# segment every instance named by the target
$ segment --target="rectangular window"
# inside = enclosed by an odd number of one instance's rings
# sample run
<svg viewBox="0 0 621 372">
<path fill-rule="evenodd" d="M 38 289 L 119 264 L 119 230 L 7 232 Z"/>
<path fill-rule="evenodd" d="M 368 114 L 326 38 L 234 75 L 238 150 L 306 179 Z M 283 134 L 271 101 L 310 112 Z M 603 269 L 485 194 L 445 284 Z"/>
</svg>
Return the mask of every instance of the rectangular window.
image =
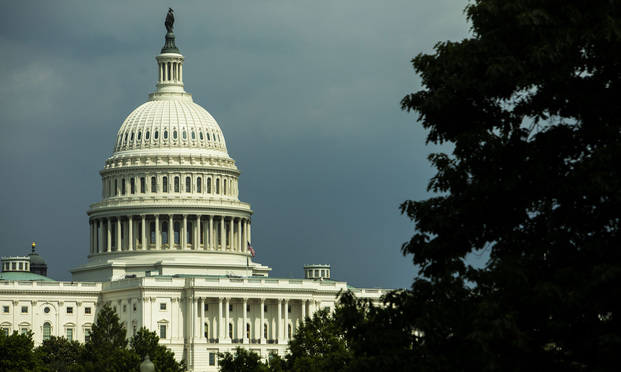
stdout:
<svg viewBox="0 0 621 372">
<path fill-rule="evenodd" d="M 124 313 L 127 312 L 127 306 L 125 303 L 123 306 L 123 311 Z"/>
<path fill-rule="evenodd" d="M 168 192 L 168 180 L 166 176 L 164 178 L 163 176 L 162 184 L 163 182 L 163 186 L 162 188 L 163 192 Z"/>
<path fill-rule="evenodd" d="M 206 313 L 209 309 L 208 305 L 206 302 L 204 305 L 204 310 Z"/>
<path fill-rule="evenodd" d="M 28 307 L 26 306 L 22 306 L 21 309 L 21 313 L 28 313 Z"/>
<path fill-rule="evenodd" d="M 9 306 L 3 306 L 3 313 L 9 313 Z"/>
<path fill-rule="evenodd" d="M 215 352 L 210 352 L 209 355 L 209 366 L 215 366 L 216 354 Z"/>
<path fill-rule="evenodd" d="M 175 177 L 174 180 L 174 192 L 177 192 L 178 194 L 180 187 L 180 182 L 179 177 Z"/>
<path fill-rule="evenodd" d="M 233 305 L 231 304 L 229 304 L 229 310 L 230 312 L 233 311 Z"/>
<path fill-rule="evenodd" d="M 145 193 L 146 192 L 146 188 L 145 179 L 146 178 L 142 177 L 140 179 L 140 191 L 141 193 Z"/>
<path fill-rule="evenodd" d="M 66 337 L 68 341 L 73 341 L 73 329 L 69 328 L 67 330 Z"/>
<path fill-rule="evenodd" d="M 23 270 L 23 263 L 21 262 L 19 262 L 19 269 L 20 271 Z"/>
<path fill-rule="evenodd" d="M 247 305 L 246 307 L 246 311 L 249 312 L 250 312 L 250 305 Z"/>
<path fill-rule="evenodd" d="M 202 191 L 202 179 L 203 178 L 199 177 L 197 179 L 197 186 L 196 184 L 197 193 L 201 193 Z"/>
<path fill-rule="evenodd" d="M 165 339 L 166 337 L 166 325 L 162 325 L 164 324 L 160 325 L 160 339 Z"/>
<path fill-rule="evenodd" d="M 85 329 L 85 337 L 84 341 L 86 342 L 90 341 L 90 337 L 91 331 L 90 329 Z"/>
<path fill-rule="evenodd" d="M 156 177 L 151 177 L 151 188 L 150 192 L 155 193 L 157 190 L 156 184 L 157 180 L 156 182 Z"/>
<path fill-rule="evenodd" d="M 264 312 L 267 312 L 268 311 L 267 306 L 268 305 L 264 305 Z"/>
<path fill-rule="evenodd" d="M 24 335 L 28 333 L 28 328 L 21 328 L 21 334 Z"/>
<path fill-rule="evenodd" d="M 84 312 L 86 314 L 91 314 L 91 307 L 85 307 Z"/>
<path fill-rule="evenodd" d="M 165 303 L 160 303 L 160 310 L 166 310 L 167 306 L 167 304 Z"/>
<path fill-rule="evenodd" d="M 7 327 L 2 327 L 4 328 L 0 328 L 0 330 L 5 334 L 3 335 L 7 335 L 8 337 L 9 333 L 9 328 Z"/>
<path fill-rule="evenodd" d="M 67 314 L 73 314 L 73 307 L 67 307 L 66 310 Z"/>
<path fill-rule="evenodd" d="M 136 303 L 133 303 L 133 312 L 136 312 L 137 311 L 137 307 Z"/>
<path fill-rule="evenodd" d="M 291 309 L 291 305 L 288 305 L 288 313 L 291 313 L 292 307 Z"/>
<path fill-rule="evenodd" d="M 185 189 L 186 193 L 190 193 L 191 191 L 191 179 L 190 177 L 186 177 Z"/>
</svg>

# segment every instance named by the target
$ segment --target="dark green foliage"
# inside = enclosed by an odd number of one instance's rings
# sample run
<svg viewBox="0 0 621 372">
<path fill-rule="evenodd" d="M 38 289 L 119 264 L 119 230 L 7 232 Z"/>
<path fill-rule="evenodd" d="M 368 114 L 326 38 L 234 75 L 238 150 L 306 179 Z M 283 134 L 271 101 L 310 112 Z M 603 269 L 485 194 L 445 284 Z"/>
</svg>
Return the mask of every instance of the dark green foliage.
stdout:
<svg viewBox="0 0 621 372">
<path fill-rule="evenodd" d="M 454 144 L 453 154 L 434 154 L 429 158 L 438 171 L 428 188 L 440 195 L 423 201 L 406 201 L 401 208 L 415 223 L 416 233 L 403 247 L 404 254 L 411 254 L 422 275 L 413 284 L 411 297 L 415 307 L 405 306 L 411 327 L 425 333 L 422 342 L 413 344 L 413 368 L 422 371 L 451 370 L 504 371 L 537 370 L 605 370 L 621 361 L 621 248 L 621 166 L 621 1 L 477 0 L 467 6 L 467 15 L 472 24 L 472 37 L 458 42 L 438 42 L 433 55 L 418 55 L 412 62 L 425 88 L 402 99 L 403 109 L 416 111 L 424 127 L 429 129 L 428 142 Z M 488 251 L 490 258 L 486 268 L 476 270 L 464 264 L 466 256 Z"/>
<path fill-rule="evenodd" d="M 17 372 L 26 371 L 39 371 L 38 364 L 33 352 L 34 343 L 32 339 L 32 333 L 30 332 L 26 334 L 19 334 L 16 332 L 10 335 L 6 335 L 4 331 L 0 330 L 0 371 L 13 371 Z"/>
<path fill-rule="evenodd" d="M 95 371 L 125 371 L 134 368 L 140 363 L 136 355 L 131 353 L 127 348 L 128 342 L 126 338 L 126 331 L 117 315 L 110 306 L 106 305 L 99 310 L 95 323 L 92 327 L 90 339 L 84 346 L 84 361 L 87 369 Z"/>
<path fill-rule="evenodd" d="M 131 349 L 137 354 L 139 360 L 142 362 L 147 354 L 156 367 L 156 371 L 177 372 L 181 372 L 185 371 L 185 362 L 177 362 L 172 351 L 171 351 L 163 345 L 159 344 L 159 337 L 155 331 L 150 331 L 143 327 L 132 338 L 130 342 Z"/>
<path fill-rule="evenodd" d="M 351 359 L 351 355 L 346 344 L 341 326 L 330 313 L 324 310 L 320 310 L 314 314 L 312 318 L 307 317 L 305 322 L 299 326 L 296 331 L 295 336 L 289 343 L 290 353 L 286 356 L 287 368 L 293 371 L 338 371 L 343 369 Z"/>
<path fill-rule="evenodd" d="M 51 336 L 50 339 L 43 341 L 42 345 L 35 349 L 35 354 L 37 358 L 41 363 L 43 371 L 84 371 L 82 360 L 84 346 L 79 341 L 69 341 L 65 338 L 61 337 Z"/>
<path fill-rule="evenodd" d="M 218 354 L 219 360 L 219 367 L 221 372 L 254 372 L 269 371 L 269 368 L 260 360 L 260 356 L 256 353 L 237 346 L 234 354 L 227 352 Z"/>
</svg>

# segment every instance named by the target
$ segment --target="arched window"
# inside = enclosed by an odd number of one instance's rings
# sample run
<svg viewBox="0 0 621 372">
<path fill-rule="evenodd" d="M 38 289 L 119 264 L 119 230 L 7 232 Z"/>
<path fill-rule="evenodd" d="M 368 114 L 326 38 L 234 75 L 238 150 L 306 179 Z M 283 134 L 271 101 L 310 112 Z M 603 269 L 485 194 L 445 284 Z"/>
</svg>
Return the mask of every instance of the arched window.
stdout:
<svg viewBox="0 0 621 372">
<path fill-rule="evenodd" d="M 175 129 L 173 132 L 173 139 L 177 139 L 177 132 Z"/>
<path fill-rule="evenodd" d="M 150 133 L 147 129 L 145 136 L 145 139 L 148 140 L 150 139 Z"/>
<path fill-rule="evenodd" d="M 195 140 L 196 138 L 195 132 L 193 131 L 192 130 L 191 135 L 192 140 Z"/>
<path fill-rule="evenodd" d="M 264 338 L 267 339 L 268 339 L 268 325 L 266 324 L 264 324 Z"/>
<path fill-rule="evenodd" d="M 187 132 L 184 130 L 183 129 L 182 136 L 184 140 L 187 139 Z"/>
<path fill-rule="evenodd" d="M 201 177 L 197 177 L 197 181 L 196 186 L 197 193 L 201 193 L 202 191 L 202 179 Z"/>
<path fill-rule="evenodd" d="M 154 133 L 154 139 L 157 140 L 159 136 L 159 132 L 157 129 Z"/>
<path fill-rule="evenodd" d="M 180 182 L 179 177 L 175 177 L 174 180 L 174 192 L 179 192 L 180 190 Z"/>
<path fill-rule="evenodd" d="M 162 244 L 168 244 L 168 229 L 169 231 L 168 223 L 167 221 L 163 221 L 162 224 Z"/>
<path fill-rule="evenodd" d="M 166 176 L 164 176 L 162 182 L 163 180 L 163 184 L 162 188 L 163 192 L 168 192 L 168 181 Z"/>
<path fill-rule="evenodd" d="M 208 177 L 207 182 L 207 193 L 211 194 L 211 179 L 212 178 Z"/>
<path fill-rule="evenodd" d="M 141 131 L 139 131 L 138 134 L 137 138 L 139 142 L 141 140 L 142 136 L 141 135 Z"/>
<path fill-rule="evenodd" d="M 185 182 L 185 191 L 186 193 L 190 193 L 191 191 L 191 179 L 190 177 L 186 177 Z"/>
<path fill-rule="evenodd" d="M 192 223 L 191 221 L 187 221 L 186 230 L 186 240 L 187 244 L 192 244 L 192 235 L 193 237 L 192 230 Z"/>
<path fill-rule="evenodd" d="M 210 135 L 207 131 L 206 136 L 207 134 L 207 139 L 210 140 Z"/>
<path fill-rule="evenodd" d="M 180 244 L 180 225 L 179 221 L 175 221 L 174 224 L 174 244 Z"/>
<path fill-rule="evenodd" d="M 233 324 L 231 323 L 229 323 L 229 338 L 231 338 L 232 340 L 233 336 Z"/>
<path fill-rule="evenodd" d="M 115 179 L 114 188 L 114 194 L 115 196 L 118 195 L 118 180 Z"/>
<path fill-rule="evenodd" d="M 43 340 L 49 340 L 51 336 L 51 325 L 49 322 L 45 322 L 43 325 Z"/>
<path fill-rule="evenodd" d="M 126 186 L 125 179 L 122 179 L 121 183 L 121 187 L 122 189 L 121 194 L 124 195 L 126 194 Z"/>
<path fill-rule="evenodd" d="M 155 222 L 151 222 L 150 225 L 150 244 L 156 244 L 155 226 Z"/>
<path fill-rule="evenodd" d="M 154 193 L 157 192 L 157 182 L 156 177 L 151 177 L 151 187 L 150 192 Z"/>
<path fill-rule="evenodd" d="M 215 193 L 218 194 L 220 193 L 220 179 L 217 178 L 215 182 L 216 182 L 215 187 Z"/>
<path fill-rule="evenodd" d="M 164 130 L 163 137 L 164 139 L 168 139 L 168 131 L 166 130 Z"/>
<path fill-rule="evenodd" d="M 226 195 L 227 193 L 227 180 L 223 180 L 223 195 Z"/>
<path fill-rule="evenodd" d="M 145 179 L 146 178 L 142 177 L 140 179 L 140 191 L 141 193 L 145 193 L 146 191 L 146 184 Z"/>
<path fill-rule="evenodd" d="M 209 327 L 208 323 L 204 323 L 204 336 L 207 340 L 209 337 Z"/>
<path fill-rule="evenodd" d="M 130 181 L 130 190 L 131 194 L 135 194 L 135 182 L 134 178 L 131 178 Z"/>
<path fill-rule="evenodd" d="M 199 133 L 199 137 L 201 141 L 204 140 L 203 132 L 201 130 Z"/>
</svg>

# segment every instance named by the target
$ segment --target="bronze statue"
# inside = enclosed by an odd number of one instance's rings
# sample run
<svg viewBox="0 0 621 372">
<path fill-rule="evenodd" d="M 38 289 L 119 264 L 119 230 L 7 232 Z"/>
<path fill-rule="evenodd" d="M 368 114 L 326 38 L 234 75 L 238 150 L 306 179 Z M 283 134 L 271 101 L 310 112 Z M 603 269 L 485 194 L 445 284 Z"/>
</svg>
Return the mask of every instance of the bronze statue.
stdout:
<svg viewBox="0 0 621 372">
<path fill-rule="evenodd" d="M 174 18 L 173 9 L 171 8 L 170 7 L 165 20 L 165 26 L 167 30 L 168 33 L 172 33 L 173 32 Z"/>
</svg>

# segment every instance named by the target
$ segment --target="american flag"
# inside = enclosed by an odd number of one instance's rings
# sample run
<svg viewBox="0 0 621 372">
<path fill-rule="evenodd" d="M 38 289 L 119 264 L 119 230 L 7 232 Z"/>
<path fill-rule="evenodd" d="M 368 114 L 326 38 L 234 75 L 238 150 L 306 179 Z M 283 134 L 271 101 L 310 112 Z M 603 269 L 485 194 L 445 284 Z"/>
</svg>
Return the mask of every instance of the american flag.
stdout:
<svg viewBox="0 0 621 372">
<path fill-rule="evenodd" d="M 255 251 L 251 245 L 249 241 L 248 244 L 248 249 L 250 252 L 253 258 L 254 256 L 255 258 Z"/>
</svg>

